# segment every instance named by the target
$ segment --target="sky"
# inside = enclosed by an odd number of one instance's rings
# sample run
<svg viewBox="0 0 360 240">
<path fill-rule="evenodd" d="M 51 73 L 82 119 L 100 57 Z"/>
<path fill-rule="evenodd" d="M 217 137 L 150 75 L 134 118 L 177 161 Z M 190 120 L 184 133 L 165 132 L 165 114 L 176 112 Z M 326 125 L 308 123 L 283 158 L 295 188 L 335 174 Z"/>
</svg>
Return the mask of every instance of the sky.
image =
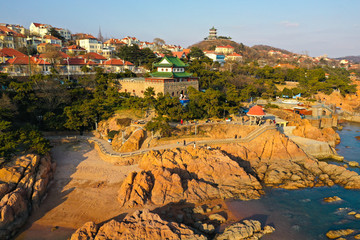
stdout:
<svg viewBox="0 0 360 240">
<path fill-rule="evenodd" d="M 162 38 L 168 44 L 174 44 L 186 47 L 203 40 L 208 34 L 209 29 L 214 26 L 220 36 L 230 36 L 233 41 L 250 46 L 261 44 L 288 50 L 295 53 L 306 54 L 314 57 L 326 54 L 330 57 L 339 57 L 353 55 L 360 55 L 360 0 L 220 0 L 182 0 L 178 1 L 166 0 L 110 0 L 104 1 L 82 0 L 63 0 L 59 1 L 39 0 L 0 0 L 0 23 L 19 24 L 29 29 L 31 22 L 45 23 L 56 27 L 67 28 L 73 33 L 89 33 L 97 37 L 100 27 L 103 36 L 107 38 L 122 38 L 128 36 L 136 37 L 142 41 L 151 41 L 155 38 Z"/>
</svg>

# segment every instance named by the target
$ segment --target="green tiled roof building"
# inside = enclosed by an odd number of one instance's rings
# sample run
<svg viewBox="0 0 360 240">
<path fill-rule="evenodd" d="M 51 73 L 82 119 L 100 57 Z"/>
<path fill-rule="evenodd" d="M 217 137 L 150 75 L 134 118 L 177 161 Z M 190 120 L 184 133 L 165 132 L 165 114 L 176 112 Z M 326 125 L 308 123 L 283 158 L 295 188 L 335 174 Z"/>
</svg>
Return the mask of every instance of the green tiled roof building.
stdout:
<svg viewBox="0 0 360 240">
<path fill-rule="evenodd" d="M 159 63 L 154 64 L 155 67 L 157 67 L 157 71 L 153 73 L 149 74 L 153 77 L 169 78 L 173 78 L 177 80 L 179 80 L 182 78 L 188 78 L 192 76 L 192 74 L 185 72 L 185 68 L 189 66 L 186 64 L 178 58 L 176 57 L 169 56 L 165 56 Z"/>
<path fill-rule="evenodd" d="M 156 95 L 158 93 L 168 94 L 173 97 L 177 97 L 181 100 L 186 99 L 188 93 L 187 92 L 189 87 L 192 87 L 198 90 L 199 86 L 198 77 L 193 77 L 191 73 L 186 72 L 185 70 L 188 65 L 181 61 L 179 58 L 170 56 L 165 56 L 162 60 L 153 66 L 157 67 L 157 72 L 150 73 L 151 77 L 141 78 L 127 78 L 118 80 L 121 86 L 120 92 L 127 92 L 133 95 L 143 97 L 146 89 L 150 87 L 154 89 Z"/>
</svg>

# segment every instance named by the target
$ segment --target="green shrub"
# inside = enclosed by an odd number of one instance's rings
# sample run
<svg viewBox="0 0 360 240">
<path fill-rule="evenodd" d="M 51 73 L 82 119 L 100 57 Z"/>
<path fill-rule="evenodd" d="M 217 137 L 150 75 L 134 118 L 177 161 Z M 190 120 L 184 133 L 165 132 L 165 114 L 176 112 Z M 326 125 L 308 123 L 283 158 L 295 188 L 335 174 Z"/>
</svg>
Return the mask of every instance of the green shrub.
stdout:
<svg viewBox="0 0 360 240">
<path fill-rule="evenodd" d="M 113 130 L 108 133 L 108 138 L 112 139 L 116 136 L 115 135 L 119 133 L 120 131 Z"/>
</svg>

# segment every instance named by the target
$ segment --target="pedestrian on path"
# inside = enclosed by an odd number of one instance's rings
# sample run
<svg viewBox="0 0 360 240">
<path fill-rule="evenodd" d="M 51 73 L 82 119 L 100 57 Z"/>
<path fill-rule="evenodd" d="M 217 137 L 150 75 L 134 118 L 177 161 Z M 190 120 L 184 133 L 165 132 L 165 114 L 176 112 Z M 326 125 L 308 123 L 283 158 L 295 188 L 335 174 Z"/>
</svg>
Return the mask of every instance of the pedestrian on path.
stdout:
<svg viewBox="0 0 360 240">
<path fill-rule="evenodd" d="M 194 150 L 196 147 L 196 142 L 194 140 Z"/>
<path fill-rule="evenodd" d="M 186 140 L 184 140 L 183 143 L 184 147 L 186 144 Z"/>
</svg>

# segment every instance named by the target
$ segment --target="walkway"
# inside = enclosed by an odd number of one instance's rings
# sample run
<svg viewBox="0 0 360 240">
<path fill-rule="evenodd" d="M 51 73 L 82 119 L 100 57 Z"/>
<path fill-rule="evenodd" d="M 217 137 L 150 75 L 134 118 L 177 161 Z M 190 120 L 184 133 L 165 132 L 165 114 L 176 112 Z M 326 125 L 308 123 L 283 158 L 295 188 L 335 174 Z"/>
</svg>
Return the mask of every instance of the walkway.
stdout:
<svg viewBox="0 0 360 240">
<path fill-rule="evenodd" d="M 186 147 L 190 145 L 196 144 L 196 146 L 205 145 L 215 144 L 238 143 L 243 143 L 251 141 L 266 131 L 278 128 L 274 125 L 266 125 L 268 126 L 263 126 L 253 131 L 247 136 L 243 138 L 239 139 L 232 138 L 224 139 L 213 139 L 187 142 L 185 145 L 182 143 L 171 144 L 152 147 L 131 152 L 121 153 L 114 151 L 109 143 L 105 140 L 90 136 L 81 136 L 79 135 L 63 137 L 61 136 L 47 137 L 47 139 L 52 140 L 59 140 L 63 139 L 74 140 L 85 140 L 96 143 L 99 147 L 102 153 L 108 155 L 112 157 L 127 157 L 131 156 L 140 155 L 153 150 L 160 150 L 176 148 L 182 148 Z"/>
</svg>

